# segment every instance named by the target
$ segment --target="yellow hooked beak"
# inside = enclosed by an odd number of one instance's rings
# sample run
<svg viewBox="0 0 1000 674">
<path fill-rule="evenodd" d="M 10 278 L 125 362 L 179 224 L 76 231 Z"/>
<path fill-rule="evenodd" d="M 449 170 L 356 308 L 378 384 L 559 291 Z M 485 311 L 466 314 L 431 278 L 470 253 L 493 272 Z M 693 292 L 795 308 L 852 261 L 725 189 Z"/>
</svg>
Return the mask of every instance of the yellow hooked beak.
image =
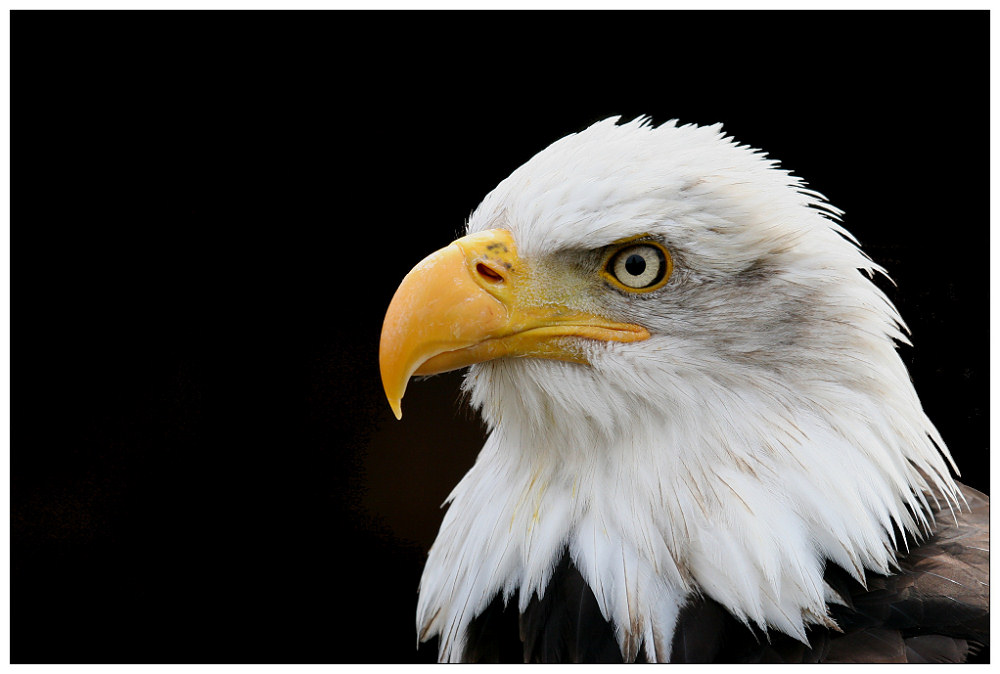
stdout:
<svg viewBox="0 0 1000 674">
<path fill-rule="evenodd" d="M 496 229 L 465 236 L 424 259 L 406 275 L 391 301 L 383 325 L 380 343 L 380 367 L 385 394 L 397 419 L 401 418 L 401 402 L 410 376 L 436 374 L 504 356 L 545 358 L 587 363 L 582 350 L 569 337 L 622 342 L 645 340 L 650 334 L 641 326 L 615 322 L 597 315 L 572 309 L 548 296 L 545 288 L 524 260 L 518 257 L 512 234 L 505 230 Z"/>
</svg>

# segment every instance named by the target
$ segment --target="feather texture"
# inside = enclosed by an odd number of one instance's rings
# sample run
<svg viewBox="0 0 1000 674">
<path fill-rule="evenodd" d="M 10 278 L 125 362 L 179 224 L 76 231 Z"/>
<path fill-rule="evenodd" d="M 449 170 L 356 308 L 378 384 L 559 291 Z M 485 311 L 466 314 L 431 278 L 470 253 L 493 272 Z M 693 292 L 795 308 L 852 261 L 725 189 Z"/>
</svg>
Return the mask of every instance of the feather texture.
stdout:
<svg viewBox="0 0 1000 674">
<path fill-rule="evenodd" d="M 957 520 L 942 518 L 935 534 L 899 558 L 900 573 L 889 576 L 870 575 L 867 589 L 830 563 L 824 577 L 842 598 L 832 612 L 837 625 L 810 629 L 804 642 L 777 631 L 748 628 L 716 601 L 706 597 L 693 597 L 681 612 L 670 652 L 673 663 L 748 663 L 963 662 L 988 640 L 989 588 L 980 581 L 988 572 L 988 498 L 962 485 L 971 510 L 961 512 Z M 533 595 L 521 615 L 512 605 L 505 606 L 499 596 L 469 626 L 470 637 L 462 659 L 473 662 L 621 662 L 625 659 L 610 623 L 604 617 L 589 586 L 565 551 L 541 597 Z"/>
</svg>

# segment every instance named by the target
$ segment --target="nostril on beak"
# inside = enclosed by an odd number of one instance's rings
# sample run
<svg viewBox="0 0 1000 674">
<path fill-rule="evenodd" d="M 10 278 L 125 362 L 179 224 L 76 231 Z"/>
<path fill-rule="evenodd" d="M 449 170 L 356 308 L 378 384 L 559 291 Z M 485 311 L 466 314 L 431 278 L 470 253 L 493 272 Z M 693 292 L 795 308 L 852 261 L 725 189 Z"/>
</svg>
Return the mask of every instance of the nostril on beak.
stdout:
<svg viewBox="0 0 1000 674">
<path fill-rule="evenodd" d="M 481 262 L 476 265 L 476 270 L 479 275 L 487 281 L 491 283 L 503 283 L 505 279 L 498 271 L 484 263 Z"/>
</svg>

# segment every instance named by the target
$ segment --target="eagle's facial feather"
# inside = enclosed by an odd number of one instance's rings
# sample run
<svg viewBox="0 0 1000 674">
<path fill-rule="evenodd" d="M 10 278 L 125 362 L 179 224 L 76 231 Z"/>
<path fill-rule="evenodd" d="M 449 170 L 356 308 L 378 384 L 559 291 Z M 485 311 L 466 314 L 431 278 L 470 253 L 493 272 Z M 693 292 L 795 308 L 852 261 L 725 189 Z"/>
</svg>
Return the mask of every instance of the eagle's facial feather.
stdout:
<svg viewBox="0 0 1000 674">
<path fill-rule="evenodd" d="M 828 558 L 863 580 L 865 569 L 889 573 L 894 563 L 893 526 L 917 534 L 924 526 L 925 492 L 930 486 L 957 503 L 946 447 L 922 408 L 893 342 L 905 340 L 901 318 L 869 277 L 880 270 L 836 221 L 838 211 L 773 162 L 725 137 L 719 128 L 604 121 L 549 146 L 502 182 L 470 217 L 469 233 L 499 228 L 509 231 L 525 261 L 567 288 L 566 305 L 649 330 L 650 339 L 625 343 L 577 339 L 589 365 L 554 360 L 503 358 L 472 365 L 463 386 L 492 431 L 478 461 L 449 497 L 450 505 L 421 582 L 417 622 L 422 640 L 439 634 L 442 660 L 461 657 L 467 625 L 499 591 L 525 606 L 533 593 L 542 593 L 562 550 L 567 548 L 614 628 L 626 659 L 643 648 L 650 660 L 667 660 L 678 610 L 694 591 L 709 595 L 746 623 L 777 629 L 804 641 L 807 624 L 829 624 L 825 603 L 833 597 L 822 576 Z M 664 286 L 647 293 L 631 293 L 601 278 L 608 247 L 641 235 L 662 244 L 674 262 Z"/>
</svg>

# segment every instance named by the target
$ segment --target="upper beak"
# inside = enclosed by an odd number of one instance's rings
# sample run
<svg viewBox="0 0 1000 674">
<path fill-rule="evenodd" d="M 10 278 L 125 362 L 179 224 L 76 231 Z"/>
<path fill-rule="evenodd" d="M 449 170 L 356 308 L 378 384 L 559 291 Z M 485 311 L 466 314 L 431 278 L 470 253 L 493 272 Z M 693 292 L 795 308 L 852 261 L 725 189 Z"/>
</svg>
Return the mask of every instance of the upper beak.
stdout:
<svg viewBox="0 0 1000 674">
<path fill-rule="evenodd" d="M 638 325 L 620 323 L 589 313 L 571 309 L 547 297 L 546 288 L 533 279 L 529 266 L 517 254 L 512 235 L 507 230 L 497 229 L 469 235 L 428 256 L 408 273 L 397 290 L 387 310 L 380 341 L 380 367 L 385 393 L 396 417 L 401 418 L 401 402 L 410 376 L 438 373 L 505 356 L 550 358 L 586 364 L 586 358 L 578 343 L 567 336 L 629 343 L 649 338 L 648 330 Z"/>
</svg>

